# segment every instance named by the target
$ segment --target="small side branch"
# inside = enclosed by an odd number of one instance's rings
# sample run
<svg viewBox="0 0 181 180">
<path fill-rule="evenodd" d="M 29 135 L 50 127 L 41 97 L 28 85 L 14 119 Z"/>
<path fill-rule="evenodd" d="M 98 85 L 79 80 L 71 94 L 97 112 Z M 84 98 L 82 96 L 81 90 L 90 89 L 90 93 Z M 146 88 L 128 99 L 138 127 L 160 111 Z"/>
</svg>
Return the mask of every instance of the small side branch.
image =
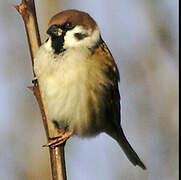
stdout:
<svg viewBox="0 0 181 180">
<path fill-rule="evenodd" d="M 37 21 L 35 7 L 34 0 L 22 0 L 22 4 L 15 6 L 15 7 L 21 15 L 24 21 L 30 51 L 32 63 L 32 69 L 34 66 L 34 59 L 35 55 L 41 44 L 40 38 Z M 65 157 L 64 159 L 64 148 L 65 144 L 55 148 L 49 148 L 50 154 L 51 165 L 52 173 L 52 180 L 66 180 Z M 48 120 L 46 104 L 41 94 L 38 81 L 35 81 L 32 89 L 37 100 L 40 108 L 43 121 L 47 137 L 48 140 L 53 137 L 54 137 L 58 134 L 58 130 L 54 124 L 50 121 Z M 35 77 L 34 69 L 33 73 Z"/>
</svg>

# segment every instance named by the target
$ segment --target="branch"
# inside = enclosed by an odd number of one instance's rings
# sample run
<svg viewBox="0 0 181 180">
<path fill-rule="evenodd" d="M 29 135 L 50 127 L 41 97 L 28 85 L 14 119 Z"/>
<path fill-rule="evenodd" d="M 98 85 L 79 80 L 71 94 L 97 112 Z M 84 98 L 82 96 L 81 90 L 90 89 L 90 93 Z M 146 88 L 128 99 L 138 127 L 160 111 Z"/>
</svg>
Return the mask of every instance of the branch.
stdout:
<svg viewBox="0 0 181 180">
<path fill-rule="evenodd" d="M 28 41 L 31 56 L 32 64 L 32 69 L 34 69 L 34 58 L 36 53 L 39 48 L 41 44 L 40 38 L 37 21 L 35 7 L 34 0 L 22 0 L 22 4 L 15 6 L 15 7 L 22 16 L 23 20 L 24 20 Z M 65 144 L 55 148 L 49 148 L 51 164 L 52 174 L 52 180 L 66 180 L 65 157 L 64 159 L 64 148 Z M 48 120 L 46 104 L 41 94 L 38 81 L 36 83 L 35 81 L 33 88 L 32 87 L 35 96 L 38 102 L 40 108 L 43 121 L 46 133 L 47 138 L 49 141 L 49 139 L 58 135 L 58 130 L 54 124 L 53 125 L 52 121 Z M 34 70 L 33 71 L 34 77 L 35 75 Z"/>
</svg>

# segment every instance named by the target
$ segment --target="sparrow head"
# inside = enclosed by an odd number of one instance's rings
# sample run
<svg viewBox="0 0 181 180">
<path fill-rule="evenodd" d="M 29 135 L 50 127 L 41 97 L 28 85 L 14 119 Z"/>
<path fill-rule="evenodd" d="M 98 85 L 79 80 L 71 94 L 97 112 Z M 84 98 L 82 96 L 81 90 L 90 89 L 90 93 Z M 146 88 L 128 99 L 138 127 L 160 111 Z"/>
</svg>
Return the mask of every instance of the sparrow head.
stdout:
<svg viewBox="0 0 181 180">
<path fill-rule="evenodd" d="M 58 54 L 65 50 L 69 48 L 84 47 L 91 48 L 96 45 L 100 38 L 100 35 L 98 27 L 95 21 L 87 13 L 81 11 L 75 10 L 66 10 L 64 11 L 59 13 L 52 17 L 48 25 L 49 27 L 47 31 L 47 33 L 51 38 L 52 44 L 52 48 L 56 51 L 54 52 Z"/>
</svg>

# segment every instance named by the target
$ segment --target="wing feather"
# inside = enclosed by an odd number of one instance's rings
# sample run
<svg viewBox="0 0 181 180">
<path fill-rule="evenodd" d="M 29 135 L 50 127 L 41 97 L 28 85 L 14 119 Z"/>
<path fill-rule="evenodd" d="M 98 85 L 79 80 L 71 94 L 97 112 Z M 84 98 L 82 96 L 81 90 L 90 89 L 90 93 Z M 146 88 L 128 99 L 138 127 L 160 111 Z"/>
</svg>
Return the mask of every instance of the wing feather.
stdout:
<svg viewBox="0 0 181 180">
<path fill-rule="evenodd" d="M 108 78 L 111 83 L 107 86 L 103 88 L 105 88 L 105 95 L 107 100 L 106 107 L 106 113 L 107 121 L 109 121 L 109 124 L 113 122 L 114 123 L 113 126 L 120 126 L 121 115 L 120 114 L 120 96 L 118 87 L 118 83 L 120 79 L 118 69 L 113 57 L 107 46 L 103 40 L 100 41 L 102 42 L 100 42 L 95 50 L 96 55 L 100 57 L 98 59 L 103 62 L 104 67 L 104 71 L 106 78 Z"/>
</svg>

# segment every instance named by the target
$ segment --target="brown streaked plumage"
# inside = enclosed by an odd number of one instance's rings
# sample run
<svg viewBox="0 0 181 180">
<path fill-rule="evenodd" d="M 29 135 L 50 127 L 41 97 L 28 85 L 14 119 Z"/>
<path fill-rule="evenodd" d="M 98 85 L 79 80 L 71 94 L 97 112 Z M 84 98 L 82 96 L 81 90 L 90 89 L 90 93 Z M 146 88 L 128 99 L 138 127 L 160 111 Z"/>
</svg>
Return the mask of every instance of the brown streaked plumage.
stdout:
<svg viewBox="0 0 181 180">
<path fill-rule="evenodd" d="M 122 148 L 125 153 L 130 161 L 135 165 L 139 165 L 141 168 L 146 169 L 145 165 L 142 163 L 140 159 L 127 140 L 125 136 L 120 123 L 121 123 L 120 102 L 120 96 L 118 87 L 119 75 L 118 69 L 112 56 L 106 44 L 102 41 L 101 42 L 97 48 L 95 49 L 95 53 L 92 55 L 97 57 L 93 58 L 94 59 L 99 60 L 101 63 L 104 70 L 105 76 L 109 79 L 111 83 L 107 86 L 105 88 L 106 90 L 104 95 L 106 99 L 105 105 L 106 107 L 106 117 L 105 115 L 106 120 L 106 124 L 103 128 L 105 129 L 103 131 L 110 135 L 113 138 L 117 141 Z"/>
<path fill-rule="evenodd" d="M 117 141 L 129 159 L 135 166 L 137 165 L 144 169 L 147 169 L 127 140 L 121 126 L 120 99 L 119 88 L 118 90 L 119 74 L 118 69 L 114 60 L 107 46 L 101 37 L 97 24 L 87 13 L 76 10 L 66 10 L 56 15 L 50 20 L 49 27 L 47 32 L 50 36 L 46 43 L 40 47 L 34 62 L 35 62 L 34 69 L 39 82 L 41 91 L 47 104 L 49 119 L 57 122 L 60 127 L 65 129 L 64 133 L 55 140 L 49 142 L 47 145 L 53 147 L 57 146 L 64 142 L 67 138 L 73 134 L 84 137 L 94 136 L 102 132 L 105 132 Z"/>
</svg>

